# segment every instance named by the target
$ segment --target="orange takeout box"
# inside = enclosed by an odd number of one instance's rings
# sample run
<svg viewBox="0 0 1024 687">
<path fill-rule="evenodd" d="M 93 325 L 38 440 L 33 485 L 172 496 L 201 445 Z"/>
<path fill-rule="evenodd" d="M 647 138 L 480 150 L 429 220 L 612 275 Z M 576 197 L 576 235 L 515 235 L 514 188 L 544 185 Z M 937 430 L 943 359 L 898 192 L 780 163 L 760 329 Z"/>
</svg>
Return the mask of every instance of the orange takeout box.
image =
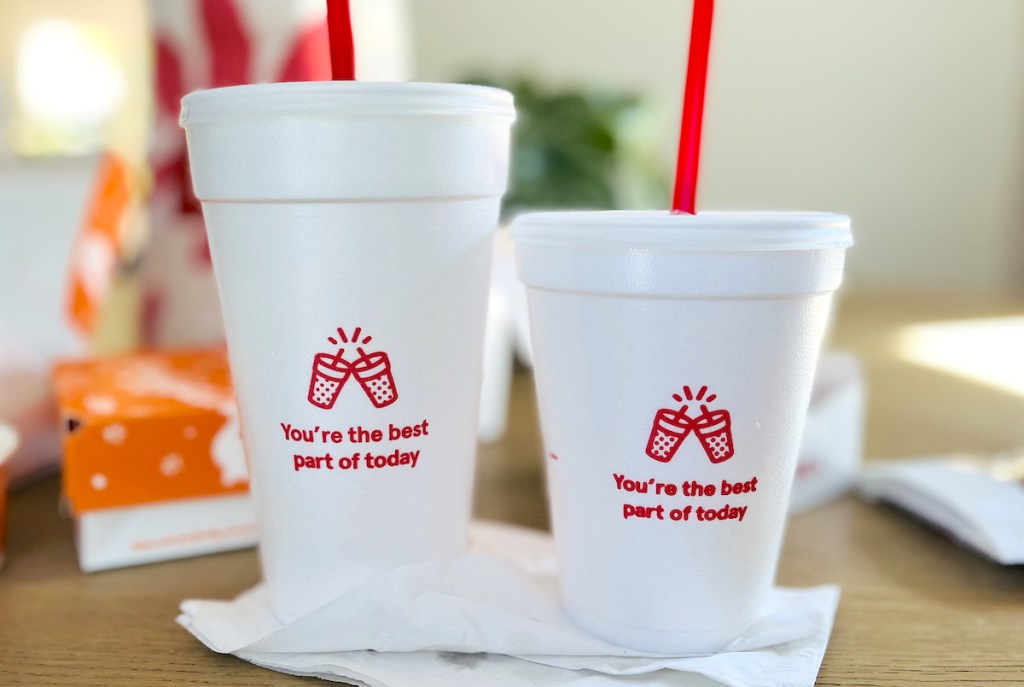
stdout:
<svg viewBox="0 0 1024 687">
<path fill-rule="evenodd" d="M 79 564 L 87 572 L 250 546 L 256 542 L 256 527 L 248 492 L 248 476 L 226 355 L 223 349 L 180 352 L 156 352 L 59 364 L 53 369 L 64 451 L 63 495 L 75 519 Z"/>
</svg>

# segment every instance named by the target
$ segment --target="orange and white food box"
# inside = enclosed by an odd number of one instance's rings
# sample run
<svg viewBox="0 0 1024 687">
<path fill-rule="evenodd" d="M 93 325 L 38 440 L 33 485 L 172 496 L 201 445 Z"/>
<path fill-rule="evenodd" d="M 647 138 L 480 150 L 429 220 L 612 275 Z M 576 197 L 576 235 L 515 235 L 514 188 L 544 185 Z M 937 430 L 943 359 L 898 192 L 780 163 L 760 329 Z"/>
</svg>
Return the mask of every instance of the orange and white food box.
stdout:
<svg viewBox="0 0 1024 687">
<path fill-rule="evenodd" d="M 58 364 L 54 369 L 54 383 L 59 407 L 64 454 L 63 496 L 76 522 L 76 536 L 80 568 L 88 572 L 247 547 L 256 543 L 257 530 L 248 491 L 248 475 L 225 350 L 220 349 L 184 352 L 157 352 Z"/>
</svg>

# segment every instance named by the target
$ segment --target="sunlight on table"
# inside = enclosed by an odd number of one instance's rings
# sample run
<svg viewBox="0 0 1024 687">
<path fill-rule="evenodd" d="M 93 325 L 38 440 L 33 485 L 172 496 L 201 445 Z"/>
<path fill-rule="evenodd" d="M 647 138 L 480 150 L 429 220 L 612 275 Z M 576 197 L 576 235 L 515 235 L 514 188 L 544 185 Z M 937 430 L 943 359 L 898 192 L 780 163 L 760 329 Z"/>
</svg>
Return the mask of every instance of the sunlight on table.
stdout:
<svg viewBox="0 0 1024 687">
<path fill-rule="evenodd" d="M 912 325 L 901 330 L 897 336 L 896 347 L 899 356 L 910 362 L 954 375 L 1019 396 L 1024 396 L 1024 316 L 952 321 Z"/>
</svg>

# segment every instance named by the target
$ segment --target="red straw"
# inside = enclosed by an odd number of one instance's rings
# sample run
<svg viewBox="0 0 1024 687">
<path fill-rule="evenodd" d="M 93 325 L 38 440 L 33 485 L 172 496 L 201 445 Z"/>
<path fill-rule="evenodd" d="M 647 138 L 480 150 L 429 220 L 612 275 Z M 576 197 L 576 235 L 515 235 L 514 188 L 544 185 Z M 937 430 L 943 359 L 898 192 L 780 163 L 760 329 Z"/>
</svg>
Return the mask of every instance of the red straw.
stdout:
<svg viewBox="0 0 1024 687">
<path fill-rule="evenodd" d="M 327 22 L 328 26 L 333 80 L 355 80 L 355 65 L 354 46 L 349 0 L 327 0 Z"/>
<path fill-rule="evenodd" d="M 676 213 L 695 214 L 695 202 L 698 173 L 705 86 L 707 79 L 708 59 L 711 35 L 714 0 L 694 0 L 694 4 L 682 119 L 672 211 Z"/>
</svg>

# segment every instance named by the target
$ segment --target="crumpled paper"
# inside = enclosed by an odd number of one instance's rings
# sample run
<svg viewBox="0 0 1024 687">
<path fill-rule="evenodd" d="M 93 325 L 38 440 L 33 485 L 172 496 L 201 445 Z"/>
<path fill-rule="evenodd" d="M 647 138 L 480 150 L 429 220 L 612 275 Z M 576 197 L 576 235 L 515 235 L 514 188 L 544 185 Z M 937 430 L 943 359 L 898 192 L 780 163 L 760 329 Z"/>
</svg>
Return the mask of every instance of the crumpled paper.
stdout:
<svg viewBox="0 0 1024 687">
<path fill-rule="evenodd" d="M 830 635 L 840 593 L 836 586 L 774 590 L 764 617 L 723 651 L 711 656 L 670 657 L 613 646 L 576 628 L 563 613 L 558 602 L 554 546 L 548 534 L 491 523 L 474 523 L 469 552 L 445 561 L 410 565 L 378 575 L 307 616 L 283 626 L 271 612 L 264 585 L 258 585 L 231 601 L 185 600 L 177 621 L 210 648 L 280 672 L 374 687 L 482 687 L 488 685 L 546 687 L 594 687 L 639 684 L 668 687 L 723 685 L 735 687 L 797 687 L 813 685 Z"/>
<path fill-rule="evenodd" d="M 1024 452 L 987 458 L 975 456 L 958 456 L 890 461 L 874 461 L 865 469 L 860 486 L 862 494 L 868 499 L 887 501 L 917 516 L 977 552 L 1003 565 L 1024 565 Z"/>
</svg>

